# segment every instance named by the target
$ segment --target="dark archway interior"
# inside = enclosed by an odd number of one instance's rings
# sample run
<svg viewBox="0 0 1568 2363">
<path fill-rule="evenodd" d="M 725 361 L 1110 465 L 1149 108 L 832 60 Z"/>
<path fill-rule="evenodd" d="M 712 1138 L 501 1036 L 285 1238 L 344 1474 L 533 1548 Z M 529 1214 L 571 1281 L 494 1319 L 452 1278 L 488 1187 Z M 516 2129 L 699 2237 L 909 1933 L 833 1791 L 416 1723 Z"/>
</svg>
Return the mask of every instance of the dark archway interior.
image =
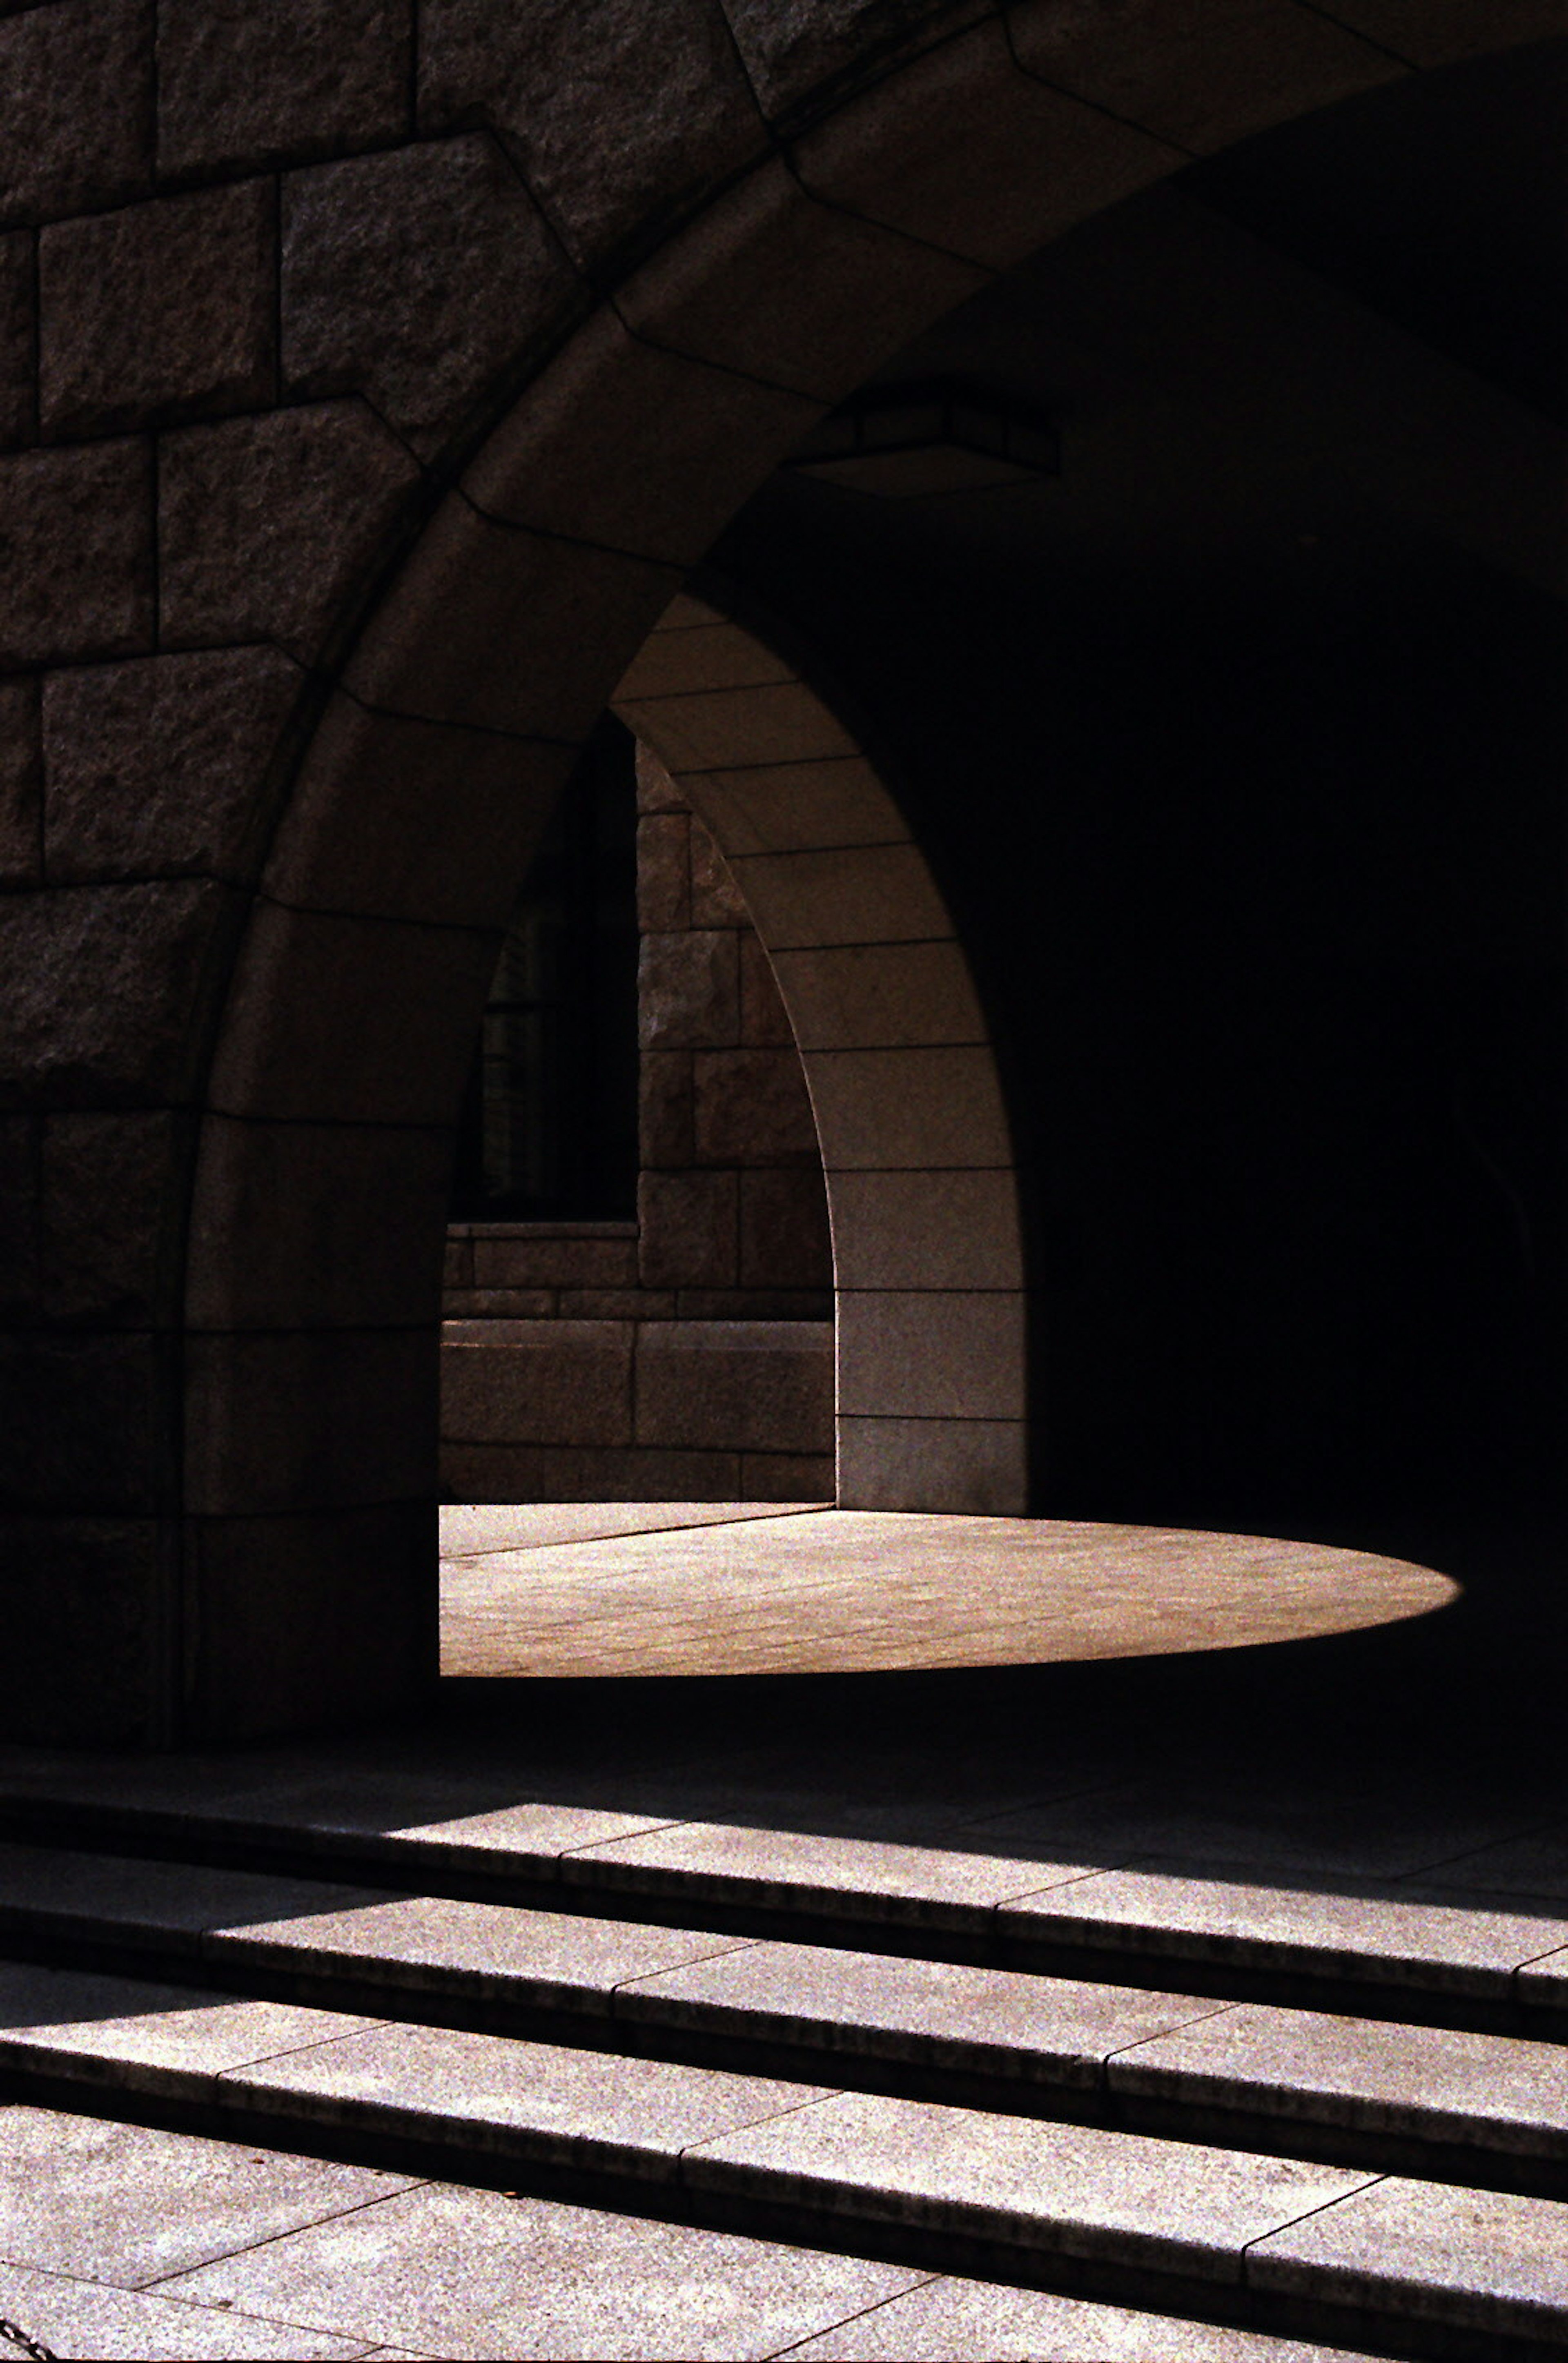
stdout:
<svg viewBox="0 0 1568 2363">
<path fill-rule="evenodd" d="M 975 961 L 1006 1069 L 1031 1219 L 1037 1506 L 1049 1513 L 1404 1537 L 1540 1522 L 1559 1485 L 1564 1275 L 1560 471 L 1550 432 L 1563 395 L 1562 51 L 1553 45 L 1422 78 L 1265 135 L 1084 225 L 951 316 L 881 373 L 889 381 L 956 372 L 1041 406 L 1060 423 L 1061 479 L 984 494 L 888 501 L 782 471 L 723 538 L 715 565 L 799 624 L 884 744 Z"/>
</svg>

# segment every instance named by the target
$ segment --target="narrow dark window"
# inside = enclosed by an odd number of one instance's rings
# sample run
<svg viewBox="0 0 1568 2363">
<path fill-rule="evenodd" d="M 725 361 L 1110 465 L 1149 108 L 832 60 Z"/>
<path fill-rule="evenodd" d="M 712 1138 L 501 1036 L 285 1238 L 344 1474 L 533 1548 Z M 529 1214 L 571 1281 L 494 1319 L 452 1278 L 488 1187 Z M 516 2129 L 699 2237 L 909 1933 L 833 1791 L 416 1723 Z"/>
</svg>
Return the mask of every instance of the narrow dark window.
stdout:
<svg viewBox="0 0 1568 2363">
<path fill-rule="evenodd" d="M 452 1213 L 456 1220 L 631 1219 L 636 1211 L 638 1089 L 635 740 L 622 724 L 608 715 L 598 725 L 562 796 L 518 899 L 496 971 L 461 1119 Z"/>
</svg>

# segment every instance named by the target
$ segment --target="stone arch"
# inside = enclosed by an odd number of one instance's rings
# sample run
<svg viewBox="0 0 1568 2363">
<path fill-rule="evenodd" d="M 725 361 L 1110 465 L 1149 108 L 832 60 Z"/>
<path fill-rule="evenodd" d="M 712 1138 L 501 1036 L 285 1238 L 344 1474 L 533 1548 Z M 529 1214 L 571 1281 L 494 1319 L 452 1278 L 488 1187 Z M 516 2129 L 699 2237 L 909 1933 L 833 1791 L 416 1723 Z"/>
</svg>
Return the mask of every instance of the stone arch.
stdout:
<svg viewBox="0 0 1568 2363">
<path fill-rule="evenodd" d="M 46 1278 L 17 1331 L 10 1617 L 41 1734 L 138 1742 L 296 1728 L 405 1702 L 434 1673 L 433 1523 L 438 1262 L 448 1131 L 504 908 L 571 755 L 712 538 L 811 421 L 925 325 L 1073 221 L 1246 133 L 1413 71 L 1562 29 L 1548 0 L 1346 0 L 1330 16 L 1298 0 L 1065 11 L 1050 5 L 773 9 L 701 0 L 618 16 L 615 45 L 593 62 L 518 48 L 509 11 L 472 44 L 427 42 L 410 114 L 406 27 L 294 98 L 285 45 L 260 52 L 243 109 L 203 101 L 213 56 L 166 26 L 154 74 L 148 11 L 110 9 L 80 54 L 80 8 L 57 0 L 6 20 L 12 103 L 28 112 L 39 73 L 62 95 L 44 139 L 28 118 L 7 219 L 48 237 L 41 377 L 17 406 L 3 487 L 17 590 L 3 647 L 28 798 L 42 672 L 48 755 L 41 856 L 21 833 L 5 929 L 18 983 L 22 1186 Z M 72 836 L 71 782 L 97 782 L 93 821 Z M 651 78 L 679 68 L 682 105 L 650 109 Z M 186 316 L 193 278 L 216 290 L 211 314 Z M 80 1197 L 83 1156 L 106 1178 L 93 1207 Z M 272 243 L 279 172 L 287 239 Z"/>
<path fill-rule="evenodd" d="M 673 602 L 617 688 L 613 709 L 650 745 L 714 836 L 736 879 L 773 968 L 806 1072 L 827 1182 L 835 1271 L 837 1498 L 841 1506 L 1021 1514 L 1028 1499 L 1023 1256 L 1009 1128 L 984 1018 L 957 933 L 925 857 L 857 738 L 806 679 L 756 634 L 705 601 L 684 594 Z"/>
</svg>

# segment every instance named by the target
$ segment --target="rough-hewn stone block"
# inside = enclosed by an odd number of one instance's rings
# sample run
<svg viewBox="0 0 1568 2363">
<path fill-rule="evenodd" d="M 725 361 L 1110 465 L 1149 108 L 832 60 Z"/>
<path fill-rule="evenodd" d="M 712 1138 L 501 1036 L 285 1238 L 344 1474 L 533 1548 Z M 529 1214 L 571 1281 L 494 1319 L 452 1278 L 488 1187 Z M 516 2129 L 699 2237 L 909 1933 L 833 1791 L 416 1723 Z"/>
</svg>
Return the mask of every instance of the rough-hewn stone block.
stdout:
<svg viewBox="0 0 1568 2363">
<path fill-rule="evenodd" d="M 301 688 L 300 669 L 274 649 L 250 649 L 147 658 L 53 673 L 43 684 L 46 867 L 53 883 L 83 882 L 199 871 L 232 876 L 242 869 L 257 787 Z"/>
<path fill-rule="evenodd" d="M 740 1175 L 740 1278 L 742 1285 L 767 1289 L 830 1289 L 833 1283 L 833 1265 L 825 1188 L 820 1170 L 801 1171 L 745 1171 Z"/>
<path fill-rule="evenodd" d="M 640 1276 L 643 1285 L 656 1288 L 732 1287 L 736 1275 L 738 1202 L 737 1177 L 733 1172 L 666 1173 L 642 1172 L 639 1191 Z"/>
<path fill-rule="evenodd" d="M 58 1114 L 44 1120 L 40 1159 L 39 1246 L 43 1283 L 52 1317 L 65 1321 L 144 1325 L 178 1319 L 181 1287 L 179 1258 L 193 1122 L 181 1112 L 130 1110 L 110 1114 Z"/>
<path fill-rule="evenodd" d="M 146 185 L 150 176 L 152 139 L 153 0 L 56 0 L 56 4 L 9 14 L 0 24 L 0 221 L 37 220 L 124 200 Z"/>
<path fill-rule="evenodd" d="M 487 1236 L 480 1229 L 473 1238 L 474 1286 L 481 1289 L 549 1289 L 569 1286 L 620 1288 L 634 1285 L 637 1278 L 637 1240 L 630 1235 L 613 1237 L 583 1235 Z"/>
<path fill-rule="evenodd" d="M 151 484 L 149 446 L 139 440 L 117 440 L 63 451 L 31 451 L 0 461 L 0 544 L 6 557 L 6 596 L 0 609 L 0 663 L 16 666 L 140 652 L 152 645 L 153 619 Z"/>
<path fill-rule="evenodd" d="M 35 427 L 35 340 L 36 327 L 34 239 L 25 231 L 0 238 L 0 448 L 29 442 Z"/>
<path fill-rule="evenodd" d="M 528 195 L 489 139 L 475 135 L 312 168 L 289 175 L 284 183 L 283 366 L 288 390 L 308 395 L 359 392 L 420 451 L 433 451 L 479 401 L 504 363 L 572 290 L 573 279 Z"/>
<path fill-rule="evenodd" d="M 408 129 L 411 10 L 406 0 L 161 0 L 159 31 L 158 153 L 161 172 L 181 173 L 224 164 L 294 160 L 392 139 Z"/>
<path fill-rule="evenodd" d="M 359 402 L 294 408 L 267 417 L 189 427 L 168 436 L 161 448 L 160 476 L 161 616 L 166 644 L 183 647 L 273 638 L 303 655 L 314 654 L 329 624 L 385 549 L 388 532 L 419 471 L 409 454 Z"/>
<path fill-rule="evenodd" d="M 639 1158 L 643 1168 L 683 1170 L 695 1159 L 694 1108 L 692 1059 L 689 1052 L 644 1051 L 639 1061 Z"/>
<path fill-rule="evenodd" d="M 792 1048 L 741 1048 L 698 1052 L 694 1059 L 696 1162 L 705 1165 L 817 1165 L 820 1156 L 811 1106 L 799 1059 Z"/>
<path fill-rule="evenodd" d="M 35 882 L 41 874 L 41 763 L 39 745 L 38 689 L 35 681 L 24 679 L 0 682 L 0 881 L 11 885 Z"/>
<path fill-rule="evenodd" d="M 0 1003 L 6 1015 L 6 1095 L 13 1102 L 37 1100 L 58 1105 L 172 1102 L 189 1087 L 189 1063 L 196 1052 L 190 1021 L 196 982 L 224 904 L 224 889 L 206 881 L 80 889 L 0 898 Z"/>
<path fill-rule="evenodd" d="M 794 1048 L 794 1035 L 771 960 L 759 937 L 750 927 L 740 939 L 741 1039 L 747 1045 Z"/>
<path fill-rule="evenodd" d="M 639 1021 L 640 1043 L 646 1050 L 732 1044 L 739 1038 L 739 959 L 733 931 L 692 931 L 645 936 L 640 946 L 639 974 Z"/>
<path fill-rule="evenodd" d="M 835 89 L 858 70 L 866 70 L 969 20 L 991 13 L 993 0 L 725 0 L 739 47 L 764 109 L 774 120 L 806 109 L 816 95 Z"/>
<path fill-rule="evenodd" d="M 751 913 L 731 872 L 708 830 L 694 818 L 691 835 L 690 866 L 691 921 L 695 927 L 742 927 L 751 926 Z"/>
<path fill-rule="evenodd" d="M 673 811 L 684 814 L 688 808 L 685 794 L 651 748 L 639 739 L 636 749 L 637 804 L 639 815 Z"/>
<path fill-rule="evenodd" d="M 681 931 L 692 923 L 691 881 L 688 856 L 690 824 L 684 814 L 667 812 L 641 816 L 637 830 L 637 908 L 639 929 L 651 933 Z"/>
<path fill-rule="evenodd" d="M 48 435 L 101 434 L 170 417 L 206 415 L 258 405 L 272 392 L 274 359 L 274 202 L 270 182 L 255 181 L 158 200 L 47 227 L 39 248 L 39 396 L 42 428 Z"/>
<path fill-rule="evenodd" d="M 427 128 L 450 125 L 481 105 L 516 151 L 531 185 L 579 259 L 596 260 L 626 235 L 661 222 L 762 148 L 764 131 L 717 0 L 695 0 L 650 9 L 643 0 L 600 0 L 586 11 L 578 0 L 531 0 L 528 7 L 497 8 L 492 0 L 424 0 L 420 20 L 420 120 Z"/>
</svg>

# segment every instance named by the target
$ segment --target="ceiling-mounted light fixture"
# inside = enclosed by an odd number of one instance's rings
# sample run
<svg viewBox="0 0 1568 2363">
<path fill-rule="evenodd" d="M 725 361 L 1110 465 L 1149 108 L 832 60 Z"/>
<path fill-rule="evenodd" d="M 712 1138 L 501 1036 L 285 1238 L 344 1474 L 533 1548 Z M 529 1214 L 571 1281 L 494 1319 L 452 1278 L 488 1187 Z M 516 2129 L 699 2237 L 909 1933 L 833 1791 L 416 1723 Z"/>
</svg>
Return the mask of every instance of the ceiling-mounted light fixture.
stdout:
<svg viewBox="0 0 1568 2363">
<path fill-rule="evenodd" d="M 879 496 L 905 498 L 991 489 L 1055 476 L 1060 472 L 1059 438 L 1051 420 L 1000 395 L 953 381 L 925 381 L 910 385 L 873 384 L 862 390 L 821 420 L 794 450 L 787 464 L 795 471 Z"/>
</svg>

